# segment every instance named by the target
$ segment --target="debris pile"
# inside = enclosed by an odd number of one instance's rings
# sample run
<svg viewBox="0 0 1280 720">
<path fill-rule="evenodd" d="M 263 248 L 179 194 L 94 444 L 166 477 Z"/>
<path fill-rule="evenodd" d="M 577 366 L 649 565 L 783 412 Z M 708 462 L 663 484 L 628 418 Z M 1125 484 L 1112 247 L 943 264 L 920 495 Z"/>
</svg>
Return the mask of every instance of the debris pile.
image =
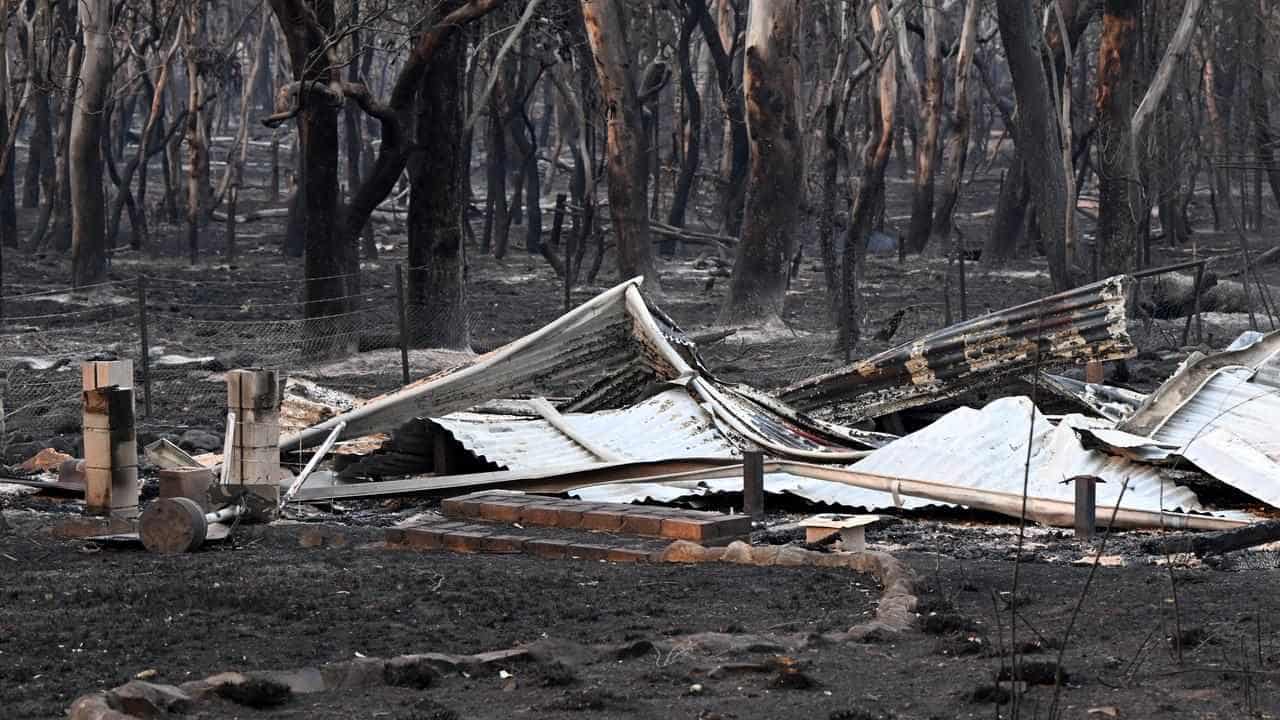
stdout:
<svg viewBox="0 0 1280 720">
<path fill-rule="evenodd" d="M 226 486 L 249 492 L 274 477 L 269 506 L 417 493 L 453 494 L 496 489 L 569 493 L 588 501 L 668 501 L 690 495 L 743 490 L 744 456 L 762 457 L 764 490 L 865 511 L 956 505 L 1068 527 L 1084 512 L 1099 525 L 1230 530 L 1256 518 L 1238 508 L 1223 513 L 1191 489 L 1217 484 L 1280 508 L 1280 436 L 1269 430 L 1280 416 L 1280 333 L 1247 335 L 1222 354 L 1193 355 L 1151 395 L 1049 373 L 1049 369 L 1133 357 L 1125 316 L 1132 279 L 1119 276 L 1023 305 L 975 318 L 771 393 L 720 380 L 702 359 L 694 342 L 642 292 L 640 278 L 620 284 L 526 336 L 460 366 L 367 401 L 294 380 L 278 391 L 269 371 L 236 371 L 263 386 L 230 406 L 225 452 L 193 457 L 163 440 L 148 449 L 148 459 L 163 468 L 204 467 L 223 489 L 224 506 L 191 511 L 189 535 L 234 501 Z M 1002 397 L 977 408 L 942 404 L 1010 377 L 1025 378 L 1051 398 L 1068 399 L 1084 412 L 1050 415 L 1029 396 Z M 265 464 L 258 450 L 278 422 L 278 451 L 304 468 L 297 475 Z M 1096 493 L 1096 516 L 1076 507 L 1077 481 L 1085 477 Z M 932 421 L 906 433 L 900 412 L 936 408 Z M 68 457 L 41 463 L 28 483 L 51 483 L 54 465 L 66 472 Z M 316 470 L 329 457 L 333 470 Z"/>
</svg>

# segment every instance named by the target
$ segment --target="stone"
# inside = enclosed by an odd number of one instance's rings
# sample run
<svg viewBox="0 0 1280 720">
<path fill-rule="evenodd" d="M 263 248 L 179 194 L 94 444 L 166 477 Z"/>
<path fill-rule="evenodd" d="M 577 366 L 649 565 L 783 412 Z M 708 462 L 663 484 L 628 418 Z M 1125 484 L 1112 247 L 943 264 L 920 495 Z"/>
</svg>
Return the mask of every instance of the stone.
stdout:
<svg viewBox="0 0 1280 720">
<path fill-rule="evenodd" d="M 151 718 L 168 714 L 185 714 L 190 708 L 193 702 L 191 697 L 177 687 L 170 685 L 156 684 L 139 680 L 134 680 L 109 692 L 109 702 L 127 714 L 143 718 Z"/>
</svg>

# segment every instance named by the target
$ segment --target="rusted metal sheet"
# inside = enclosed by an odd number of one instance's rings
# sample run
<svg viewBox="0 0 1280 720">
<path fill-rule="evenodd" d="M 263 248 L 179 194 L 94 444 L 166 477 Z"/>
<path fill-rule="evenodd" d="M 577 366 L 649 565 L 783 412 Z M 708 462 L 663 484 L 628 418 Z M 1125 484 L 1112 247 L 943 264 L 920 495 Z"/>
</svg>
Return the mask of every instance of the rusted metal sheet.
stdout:
<svg viewBox="0 0 1280 720">
<path fill-rule="evenodd" d="M 452 413 L 516 394 L 562 393 L 576 384 L 579 393 L 554 412 L 576 414 L 629 408 L 666 389 L 677 388 L 687 402 L 729 447 L 763 448 L 780 456 L 820 462 L 848 462 L 887 441 L 883 436 L 836 428 L 810 419 L 761 393 L 717 382 L 699 357 L 695 345 L 669 317 L 642 296 L 638 278 L 613 288 L 535 332 L 479 358 L 464 367 L 440 373 L 373 400 L 280 440 L 281 450 L 304 448 L 317 444 L 337 423 L 345 421 L 347 437 L 391 430 L 416 419 L 445 418 Z M 649 449 L 618 449 L 621 456 L 654 459 Z"/>
<path fill-rule="evenodd" d="M 1136 352 L 1127 332 L 1126 303 L 1133 280 L 1127 276 L 1118 276 L 961 323 L 905 343 L 848 366 L 804 380 L 778 392 L 778 399 L 803 411 L 822 410 L 834 420 L 849 424 L 950 397 L 979 385 L 988 384 L 1004 376 L 1033 369 L 1130 357 Z"/>
</svg>

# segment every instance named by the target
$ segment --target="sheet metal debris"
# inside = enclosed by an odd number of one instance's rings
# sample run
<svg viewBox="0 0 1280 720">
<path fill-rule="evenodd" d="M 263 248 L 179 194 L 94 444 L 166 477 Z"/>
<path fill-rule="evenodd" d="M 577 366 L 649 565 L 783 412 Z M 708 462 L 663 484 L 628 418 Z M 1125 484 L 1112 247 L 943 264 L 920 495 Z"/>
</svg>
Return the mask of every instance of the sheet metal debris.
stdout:
<svg viewBox="0 0 1280 720">
<path fill-rule="evenodd" d="M 1232 344 L 1233 349 L 1208 356 L 1192 355 L 1176 373 L 1151 394 L 1132 416 L 1118 424 L 1114 432 L 1095 434 L 1100 441 L 1152 460 L 1174 463 L 1184 459 L 1216 479 L 1274 507 L 1280 507 L 1280 390 L 1272 380 L 1280 366 L 1280 330 L 1266 335 L 1250 335 Z"/>
<path fill-rule="evenodd" d="M 391 430 L 417 418 L 440 419 L 493 399 L 578 384 L 582 390 L 554 413 L 564 414 L 623 409 L 672 387 L 701 409 L 697 421 L 712 426 L 734 446 L 754 445 L 785 457 L 830 462 L 848 462 L 885 441 L 881 435 L 848 430 L 808 419 L 744 389 L 716 381 L 698 356 L 695 346 L 671 320 L 644 300 L 637 278 L 605 292 L 539 330 L 483 356 L 468 365 L 429 377 L 282 438 L 279 446 L 285 450 L 315 446 L 340 422 L 346 422 L 348 437 Z M 520 426 L 522 430 L 543 430 L 555 424 L 546 420 L 543 408 L 543 425 Z M 638 413 L 652 416 L 657 405 L 647 405 Z M 557 431 L 571 445 L 587 450 L 563 432 Z M 506 428 L 512 431 L 515 420 L 508 418 Z"/>
<path fill-rule="evenodd" d="M 1129 358 L 1136 352 L 1127 332 L 1126 305 L 1132 279 L 1124 275 L 1115 277 L 961 323 L 905 343 L 848 366 L 798 382 L 778 392 L 778 399 L 803 411 L 825 410 L 833 420 L 849 425 L 955 395 L 1010 374 L 1068 364 Z"/>
<path fill-rule="evenodd" d="M 744 450 L 763 450 L 770 458 L 765 488 L 835 505 L 876 509 L 958 504 L 1016 516 L 1022 512 L 1024 471 L 1030 519 L 1069 526 L 1073 519 L 1073 487 L 1063 482 L 1077 475 L 1099 476 L 1099 513 L 1122 501 L 1118 525 L 1218 528 L 1238 525 L 1248 517 L 1210 517 L 1195 493 L 1176 483 L 1168 460 L 1196 443 L 1210 449 L 1193 463 L 1217 476 L 1228 461 L 1253 463 L 1251 451 L 1276 464 L 1280 443 L 1250 442 L 1272 416 L 1276 390 L 1268 381 L 1277 358 L 1270 335 L 1222 357 L 1194 358 L 1153 396 L 1046 374 L 1045 383 L 1102 416 L 1099 420 L 1073 414 L 1052 423 L 1025 397 L 1000 399 L 979 410 L 961 407 L 906 438 L 862 432 L 804 413 L 818 407 L 843 421 L 860 420 L 934 401 L 1033 367 L 1114 359 L 1133 354 L 1124 319 L 1129 278 L 1119 277 L 954 326 L 842 369 L 795 385 L 775 396 L 716 379 L 678 326 L 643 298 L 638 279 L 618 285 L 536 332 L 461 366 L 333 415 L 280 441 L 282 450 L 313 446 L 342 422 L 349 437 L 394 431 L 378 451 L 349 464 L 342 477 L 419 474 L 407 479 L 305 488 L 296 496 L 302 501 L 487 487 L 577 493 L 588 499 L 629 500 L 741 489 L 740 457 Z M 1211 421 L 1223 402 L 1253 405 L 1261 414 L 1242 416 L 1239 428 Z M 463 452 L 466 469 L 458 471 L 444 455 Z"/>
<path fill-rule="evenodd" d="M 1042 372 L 1040 379 L 1044 387 L 1064 397 L 1075 401 L 1102 417 L 1115 422 L 1121 422 L 1134 414 L 1146 398 L 1143 394 L 1122 388 L 1114 387 L 1099 383 L 1091 383 L 1069 377 Z"/>
</svg>

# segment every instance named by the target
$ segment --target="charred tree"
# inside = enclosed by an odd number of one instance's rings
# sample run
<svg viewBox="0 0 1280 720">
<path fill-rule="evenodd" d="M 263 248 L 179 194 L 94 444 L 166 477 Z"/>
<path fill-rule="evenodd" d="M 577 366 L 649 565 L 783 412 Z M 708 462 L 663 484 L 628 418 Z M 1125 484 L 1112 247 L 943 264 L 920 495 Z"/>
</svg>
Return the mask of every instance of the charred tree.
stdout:
<svg viewBox="0 0 1280 720">
<path fill-rule="evenodd" d="M 915 146 L 915 172 L 913 186 L 911 218 L 905 245 L 912 252 L 922 252 L 930 240 L 935 202 L 935 170 L 943 100 L 942 66 L 938 28 L 941 21 L 939 4 L 931 0 L 921 3 L 925 65 L 925 78 L 920 86 L 919 99 L 920 121 L 918 127 L 918 141 Z M 909 60 L 910 55 L 906 47 L 899 47 Z"/>
<path fill-rule="evenodd" d="M 955 208 L 958 202 L 969 149 L 970 113 L 969 79 L 976 43 L 978 0 L 967 0 L 961 28 L 955 68 L 954 98 L 950 126 L 945 148 L 946 164 L 946 185 L 937 207 L 931 231 L 940 243 L 946 241 L 952 233 Z"/>
<path fill-rule="evenodd" d="M 733 58 L 735 54 L 737 32 L 729 15 L 737 16 L 727 0 L 721 0 L 718 6 L 720 23 L 712 18 L 703 2 L 690 2 L 690 10 L 698 14 L 698 21 L 716 71 L 716 78 L 726 120 L 725 124 L 724 185 L 722 208 L 724 234 L 735 237 L 740 234 L 750 151 L 745 116 L 743 93 L 737 88 Z"/>
<path fill-rule="evenodd" d="M 1138 22 L 1142 3 L 1138 0 L 1106 0 L 1099 51 L 1095 113 L 1097 126 L 1099 191 L 1098 251 L 1103 276 L 1132 272 L 1138 252 L 1138 226 L 1145 206 L 1141 197 L 1141 186 L 1134 152 L 1131 118 L 1135 47 L 1138 41 Z"/>
<path fill-rule="evenodd" d="M 1030 191 L 1049 264 L 1049 272 L 1055 290 L 1063 290 L 1075 285 L 1068 265 L 1066 215 L 1068 194 L 1057 115 L 1044 65 L 1042 38 L 1030 0 L 997 0 L 997 16 L 1000 35 L 1005 49 L 1018 107 L 1018 119 L 1015 136 L 1018 150 L 1026 167 L 1036 168 L 1036 179 L 1032 182 Z"/>
<path fill-rule="evenodd" d="M 195 0 L 187 4 L 184 31 L 186 35 L 185 47 L 187 92 L 186 141 L 188 152 L 188 175 L 186 217 L 189 260 L 193 265 L 198 260 L 200 241 L 200 227 L 212 205 L 212 192 L 210 180 L 209 139 L 204 111 L 206 102 L 204 73 L 201 62 L 204 58 L 207 40 L 204 35 L 204 0 Z"/>
<path fill-rule="evenodd" d="M 841 266 L 842 304 L 838 336 L 838 347 L 849 357 L 860 336 L 862 307 L 860 288 L 864 270 L 867 240 L 876 219 L 878 200 L 883 194 L 885 171 L 892 149 L 897 101 L 897 78 L 894 61 L 884 61 L 880 68 L 874 91 L 868 93 L 869 126 L 862 152 L 863 164 L 854 186 L 853 201 Z M 876 36 L 878 47 L 880 41 L 889 41 L 888 12 L 885 0 L 874 0 L 870 7 L 871 26 Z"/>
<path fill-rule="evenodd" d="M 338 153 L 339 141 L 337 103 L 315 86 L 326 87 L 336 81 L 341 68 L 333 66 L 326 54 L 328 40 L 335 21 L 333 0 L 270 0 L 287 44 L 294 80 L 298 85 L 297 138 L 300 176 L 296 192 L 297 221 L 304 239 L 305 290 L 304 299 L 312 350 L 320 355 L 341 355 L 351 345 L 350 334 L 330 341 L 324 337 L 335 335 L 331 319 L 348 312 L 346 275 L 352 271 L 344 261 L 348 255 L 343 245 L 344 238 L 338 225 Z M 351 236 L 353 243 L 364 226 L 362 221 Z"/>
<path fill-rule="evenodd" d="M 643 114 L 632 69 L 636 62 L 628 40 L 622 0 L 582 0 L 582 10 L 608 119 L 606 147 L 606 162 L 611 219 L 616 243 L 619 274 L 624 279 L 642 275 L 652 283 L 651 287 L 658 286 L 650 237 L 647 201 L 648 157 L 644 134 Z"/>
<path fill-rule="evenodd" d="M 101 281 L 106 275 L 105 203 L 103 157 L 104 118 L 113 67 L 111 0 L 77 0 L 78 14 L 84 37 L 84 59 L 79 75 L 79 91 L 68 89 L 68 93 L 77 95 L 69 135 L 68 173 L 72 224 L 72 284 L 77 287 Z"/>
<path fill-rule="evenodd" d="M 422 147 L 432 147 L 434 151 L 414 153 L 408 165 L 410 184 L 408 225 L 409 295 L 411 342 L 418 347 L 468 348 L 469 336 L 464 278 L 463 229 L 467 199 L 468 168 L 465 161 L 463 103 L 467 41 L 460 33 L 453 33 L 439 45 L 418 89 L 416 136 Z M 462 3 L 448 2 L 440 11 L 452 12 Z"/>
<path fill-rule="evenodd" d="M 683 152 L 679 175 L 676 182 L 667 221 L 674 227 L 684 227 L 686 211 L 700 163 L 701 150 L 702 116 L 701 100 L 694 76 L 690 48 L 692 34 L 698 23 L 698 11 L 691 6 L 702 4 L 700 0 L 690 0 L 686 9 L 677 44 L 677 62 L 679 67 L 682 96 L 684 100 Z M 674 239 L 663 239 L 662 254 L 669 256 L 675 252 Z"/>
<path fill-rule="evenodd" d="M 1259 15 L 1253 25 L 1253 60 L 1246 65 L 1249 76 L 1249 111 L 1259 163 L 1266 175 L 1274 200 L 1280 205 L 1280 164 L 1276 157 L 1277 140 L 1272 131 L 1270 110 L 1263 64 L 1266 54 L 1268 36 L 1266 30 L 1269 3 L 1265 0 L 1258 0 Z"/>
<path fill-rule="evenodd" d="M 744 79 L 751 158 L 748 194 L 741 237 L 729 290 L 720 314 L 720 321 L 727 324 L 780 321 L 787 284 L 787 262 L 792 253 L 800 197 L 803 165 L 803 145 L 797 116 L 795 90 L 798 79 L 796 39 L 798 8 L 796 0 L 757 0 L 752 3 L 746 43 Z"/>
</svg>

